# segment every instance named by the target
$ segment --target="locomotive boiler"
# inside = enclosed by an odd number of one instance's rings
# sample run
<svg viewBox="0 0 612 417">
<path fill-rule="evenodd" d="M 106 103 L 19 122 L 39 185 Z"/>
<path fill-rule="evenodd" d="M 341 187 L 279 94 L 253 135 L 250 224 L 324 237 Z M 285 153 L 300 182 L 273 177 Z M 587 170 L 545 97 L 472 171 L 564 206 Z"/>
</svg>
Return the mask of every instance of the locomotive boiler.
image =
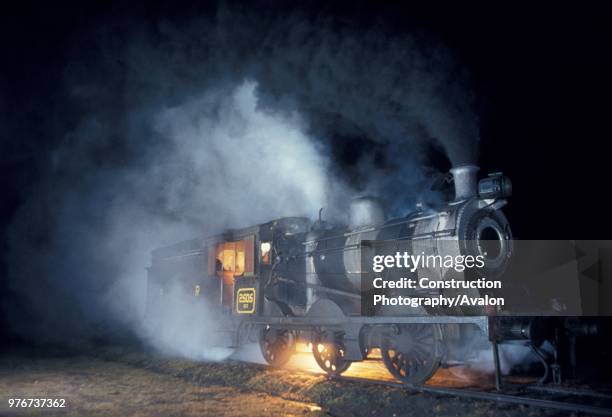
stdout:
<svg viewBox="0 0 612 417">
<path fill-rule="evenodd" d="M 288 217 L 246 228 L 230 230 L 215 236 L 187 241 L 153 251 L 152 264 L 148 271 L 147 315 L 153 320 L 164 314 L 164 298 L 176 284 L 208 305 L 229 345 L 238 346 L 249 341 L 258 340 L 264 359 L 273 366 L 281 366 L 289 360 L 299 339 L 311 343 L 314 359 L 328 375 L 340 375 L 355 361 L 364 360 L 373 349 L 380 349 L 384 364 L 395 377 L 406 383 L 421 383 L 429 379 L 442 363 L 457 360 L 481 340 L 493 342 L 497 356 L 497 343 L 506 340 L 520 340 L 540 345 L 546 336 L 540 318 L 493 317 L 500 312 L 480 307 L 460 307 L 440 312 L 425 308 L 417 309 L 410 315 L 398 307 L 383 307 L 367 314 L 363 311 L 363 283 L 365 242 L 399 242 L 413 253 L 428 255 L 473 255 L 482 257 L 485 266 L 477 271 L 491 279 L 501 276 L 513 254 L 512 232 L 502 209 L 512 191 L 511 181 L 499 172 L 478 180 L 478 166 L 463 165 L 452 168 L 446 182 L 454 187 L 454 196 L 437 208 L 418 207 L 406 216 L 388 219 L 381 201 L 372 197 L 360 197 L 351 203 L 348 224 L 336 224 L 319 219 L 313 222 L 306 218 Z M 474 272 L 435 267 L 414 270 L 415 278 L 426 275 L 429 279 L 462 281 L 478 279 Z M 479 289 L 465 290 L 472 296 L 478 295 Z"/>
</svg>

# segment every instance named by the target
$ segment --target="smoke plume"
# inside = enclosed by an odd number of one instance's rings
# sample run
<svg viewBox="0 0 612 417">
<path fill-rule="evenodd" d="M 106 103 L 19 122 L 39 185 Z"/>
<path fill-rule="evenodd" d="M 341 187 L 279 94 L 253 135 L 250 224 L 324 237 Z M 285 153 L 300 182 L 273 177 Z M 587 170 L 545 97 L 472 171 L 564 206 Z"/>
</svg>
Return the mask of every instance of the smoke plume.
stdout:
<svg viewBox="0 0 612 417">
<path fill-rule="evenodd" d="M 477 157 L 478 127 L 465 77 L 447 49 L 431 40 L 425 42 L 406 35 L 389 36 L 379 24 L 358 28 L 329 17 L 312 17 L 300 13 L 255 15 L 252 11 L 221 7 L 215 15 L 172 21 L 99 22 L 79 30 L 68 48 L 64 78 L 53 108 L 45 109 L 46 143 L 40 145 L 36 181 L 23 191 L 23 203 L 10 227 L 7 255 L 12 302 L 4 307 L 15 332 L 32 339 L 67 342 L 120 331 L 147 336 L 142 329 L 146 268 L 154 247 L 289 215 L 314 216 L 321 205 L 329 208 L 329 216 L 342 217 L 347 199 L 358 194 L 377 194 L 389 200 L 396 215 L 408 212 L 414 203 L 428 193 L 427 182 L 434 171 L 426 156 L 430 147 L 442 148 L 453 164 L 473 161 Z"/>
</svg>

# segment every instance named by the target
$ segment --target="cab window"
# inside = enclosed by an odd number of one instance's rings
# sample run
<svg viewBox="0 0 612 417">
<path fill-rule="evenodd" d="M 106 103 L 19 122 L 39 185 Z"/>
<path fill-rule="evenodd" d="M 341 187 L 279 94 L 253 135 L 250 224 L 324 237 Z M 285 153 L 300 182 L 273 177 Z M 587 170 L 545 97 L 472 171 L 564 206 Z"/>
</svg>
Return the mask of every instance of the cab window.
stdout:
<svg viewBox="0 0 612 417">
<path fill-rule="evenodd" d="M 270 264 L 271 260 L 271 249 L 272 247 L 271 242 L 261 242 L 260 247 L 260 253 L 261 263 L 264 264 Z"/>
<path fill-rule="evenodd" d="M 253 258 L 253 254 L 254 236 L 249 236 L 240 240 L 220 243 L 209 250 L 209 274 L 215 274 L 219 276 L 248 276 L 253 275 L 254 271 Z"/>
</svg>

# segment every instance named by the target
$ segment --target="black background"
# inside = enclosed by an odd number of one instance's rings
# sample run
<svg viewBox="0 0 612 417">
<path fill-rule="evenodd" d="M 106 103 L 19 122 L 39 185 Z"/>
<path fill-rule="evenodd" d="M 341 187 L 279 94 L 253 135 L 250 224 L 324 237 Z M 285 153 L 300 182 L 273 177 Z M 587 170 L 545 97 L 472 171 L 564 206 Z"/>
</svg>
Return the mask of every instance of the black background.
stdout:
<svg viewBox="0 0 612 417">
<path fill-rule="evenodd" d="M 382 18 L 390 32 L 423 31 L 434 33 L 455 51 L 473 76 L 481 126 L 481 147 L 480 164 L 483 170 L 504 170 L 514 182 L 514 197 L 507 209 L 515 235 L 521 238 L 609 238 L 612 227 L 604 215 L 607 197 L 609 122 L 612 65 L 610 51 L 609 11 L 601 4 L 591 3 L 569 6 L 552 3 L 523 3 L 431 2 L 413 5 L 400 3 L 381 6 L 360 2 L 324 4 L 310 2 L 301 7 L 313 14 L 333 14 L 349 20 L 366 22 L 375 17 Z M 36 158 L 52 145 L 45 143 L 41 108 L 54 105 L 53 99 L 65 66 L 66 42 L 78 29 L 89 24 L 124 19 L 183 19 L 195 15 L 214 11 L 215 6 L 171 2 L 136 6 L 123 6 L 113 3 L 42 6 L 10 6 L 2 11 L 1 46 L 3 61 L 0 78 L 2 95 L 2 140 L 5 144 L 1 165 L 2 209 L 0 221 L 6 225 L 19 202 L 19 188 L 36 174 Z M 258 2 L 256 7 L 268 13 L 283 13 L 283 7 L 271 2 Z M 336 152 L 338 164 L 350 164 L 351 152 Z"/>
<path fill-rule="evenodd" d="M 473 76 L 481 130 L 480 164 L 483 171 L 502 170 L 513 180 L 514 194 L 506 211 L 516 237 L 524 239 L 608 239 L 612 237 L 612 222 L 608 219 L 610 114 L 610 77 L 612 73 L 610 15 L 603 3 L 585 2 L 564 5 L 552 2 L 401 2 L 378 5 L 355 1 L 347 3 L 312 2 L 280 5 L 272 2 L 248 3 L 263 13 L 280 13 L 298 7 L 312 14 L 332 14 L 357 23 L 380 17 L 390 32 L 433 33 L 453 50 Z M 83 26 L 133 18 L 155 21 L 163 18 L 180 21 L 196 14 L 214 12 L 216 5 L 173 2 L 142 5 L 82 2 L 78 4 L 4 5 L 0 11 L 0 95 L 0 132 L 2 144 L 0 159 L 0 223 L 3 230 L 0 250 L 5 251 L 4 230 L 24 196 L 22 191 L 37 178 L 38 162 L 52 146 L 45 134 L 44 108 L 55 106 L 54 99 L 64 70 L 67 43 Z M 334 151 L 337 164 L 350 166 L 355 152 Z M 443 167 L 447 162 L 433 155 L 432 162 Z M 1 285 L 2 297 L 10 296 Z M 3 284 L 6 275 L 3 267 L 1 274 Z M 348 140 L 349 147 L 360 146 Z"/>
</svg>

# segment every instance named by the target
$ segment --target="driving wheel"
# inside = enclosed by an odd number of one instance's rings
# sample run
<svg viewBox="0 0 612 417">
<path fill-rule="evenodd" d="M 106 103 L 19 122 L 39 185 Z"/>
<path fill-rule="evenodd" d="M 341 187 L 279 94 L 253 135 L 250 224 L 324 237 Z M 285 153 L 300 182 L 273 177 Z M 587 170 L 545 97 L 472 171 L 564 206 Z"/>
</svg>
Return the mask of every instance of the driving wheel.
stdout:
<svg viewBox="0 0 612 417">
<path fill-rule="evenodd" d="M 261 332 L 259 341 L 262 354 L 267 363 L 276 367 L 280 367 L 287 363 L 295 351 L 295 336 L 292 332 L 288 330 L 272 328 L 267 325 Z"/>
<path fill-rule="evenodd" d="M 413 384 L 421 384 L 428 380 L 435 372 L 441 363 L 442 339 L 442 333 L 439 325 L 433 324 L 407 324 L 395 326 L 397 331 L 391 332 L 383 337 L 381 351 L 383 362 L 392 375 L 404 383 Z"/>
<path fill-rule="evenodd" d="M 337 376 L 341 374 L 350 367 L 351 362 L 344 359 L 346 354 L 346 350 L 341 337 L 337 336 L 329 338 L 324 338 L 322 334 L 316 334 L 313 339 L 312 347 L 314 359 L 320 367 L 322 369 L 330 376 Z"/>
</svg>

